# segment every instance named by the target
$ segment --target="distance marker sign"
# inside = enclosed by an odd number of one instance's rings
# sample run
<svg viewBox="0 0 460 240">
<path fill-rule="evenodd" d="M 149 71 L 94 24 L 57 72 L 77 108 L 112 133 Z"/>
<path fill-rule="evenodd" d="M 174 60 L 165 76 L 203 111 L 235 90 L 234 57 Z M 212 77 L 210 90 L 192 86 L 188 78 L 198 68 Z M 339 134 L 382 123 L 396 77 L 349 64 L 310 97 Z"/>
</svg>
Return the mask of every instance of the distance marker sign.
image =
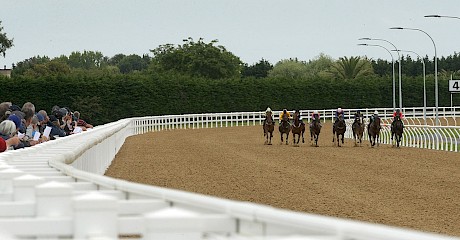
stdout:
<svg viewBox="0 0 460 240">
<path fill-rule="evenodd" d="M 452 92 L 460 92 L 460 80 L 449 80 L 449 91 Z"/>
</svg>

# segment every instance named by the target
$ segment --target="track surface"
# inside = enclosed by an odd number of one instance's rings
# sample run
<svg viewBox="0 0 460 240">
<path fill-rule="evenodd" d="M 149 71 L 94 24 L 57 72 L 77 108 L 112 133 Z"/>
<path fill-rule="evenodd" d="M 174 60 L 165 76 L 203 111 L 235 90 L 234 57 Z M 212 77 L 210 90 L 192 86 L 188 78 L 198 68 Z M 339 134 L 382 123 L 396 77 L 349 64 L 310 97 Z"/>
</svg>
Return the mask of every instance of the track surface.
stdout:
<svg viewBox="0 0 460 240">
<path fill-rule="evenodd" d="M 345 139 L 345 145 L 340 148 L 332 145 L 332 124 L 325 124 L 320 135 L 320 148 L 312 147 L 309 143 L 309 131 L 306 132 L 306 142 L 298 147 L 293 147 L 291 134 L 289 145 L 280 145 L 279 133 L 276 127 L 272 145 L 264 145 L 262 126 L 251 126 L 227 128 L 174 130 L 149 133 L 128 138 L 105 175 L 135 182 L 194 192 L 243 201 L 249 201 L 297 211 L 347 218 L 431 232 L 460 236 L 460 153 L 408 148 L 393 148 L 387 144 L 371 149 L 366 141 L 362 147 L 354 147 L 351 139 Z"/>
</svg>

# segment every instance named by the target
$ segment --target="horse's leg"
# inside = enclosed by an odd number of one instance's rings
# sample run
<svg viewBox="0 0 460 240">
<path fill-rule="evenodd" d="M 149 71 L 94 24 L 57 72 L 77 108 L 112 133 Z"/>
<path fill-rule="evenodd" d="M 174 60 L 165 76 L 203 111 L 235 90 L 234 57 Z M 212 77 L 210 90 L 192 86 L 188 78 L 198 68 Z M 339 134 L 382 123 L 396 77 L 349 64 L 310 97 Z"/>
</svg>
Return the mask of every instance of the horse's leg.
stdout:
<svg viewBox="0 0 460 240">
<path fill-rule="evenodd" d="M 316 137 L 315 141 L 316 145 L 317 148 L 318 146 L 318 144 L 319 134 L 317 134 Z"/>
<path fill-rule="evenodd" d="M 289 133 L 286 133 L 286 145 L 288 145 L 288 141 Z"/>
</svg>

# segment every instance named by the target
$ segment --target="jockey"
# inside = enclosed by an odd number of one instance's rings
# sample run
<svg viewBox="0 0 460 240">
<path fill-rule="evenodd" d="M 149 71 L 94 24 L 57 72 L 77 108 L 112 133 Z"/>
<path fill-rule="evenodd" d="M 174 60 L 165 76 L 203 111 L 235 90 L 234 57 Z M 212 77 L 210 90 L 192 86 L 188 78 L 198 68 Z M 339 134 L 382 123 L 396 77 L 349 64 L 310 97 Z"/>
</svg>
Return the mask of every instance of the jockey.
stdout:
<svg viewBox="0 0 460 240">
<path fill-rule="evenodd" d="M 312 126 L 313 122 L 314 121 L 316 120 L 320 120 L 320 116 L 319 112 L 316 110 L 314 112 L 313 110 L 312 117 L 312 121 L 310 125 Z M 319 122 L 320 126 L 322 126 L 320 121 Z"/>
<path fill-rule="evenodd" d="M 279 118 L 280 116 L 280 122 L 281 122 L 285 114 L 287 116 L 288 120 L 292 117 L 291 116 L 289 112 L 288 113 L 287 109 L 283 109 L 283 111 L 280 115 Z"/>
<path fill-rule="evenodd" d="M 335 114 L 335 122 L 336 124 L 339 118 L 339 114 L 340 115 L 344 116 L 344 111 L 343 109 L 339 107 L 336 111 Z"/>
<path fill-rule="evenodd" d="M 404 116 L 402 112 L 401 113 L 400 109 L 396 109 L 396 110 L 393 114 L 393 118 L 394 118 L 392 123 L 391 126 L 392 130 L 394 127 L 395 122 L 396 120 L 398 116 L 400 120 L 402 120 Z"/>
<path fill-rule="evenodd" d="M 302 117 L 299 110 L 297 108 L 295 111 L 295 116 L 297 113 L 298 119 L 299 120 L 301 125 L 305 125 L 305 124 L 302 119 Z"/>
<path fill-rule="evenodd" d="M 361 119 L 362 117 L 361 111 L 360 110 L 356 110 L 358 111 L 354 114 L 355 121 L 357 121 Z"/>
<path fill-rule="evenodd" d="M 374 119 L 379 118 L 378 113 L 378 112 L 379 111 L 375 110 L 373 115 L 371 115 L 369 125 L 373 122 Z"/>
<path fill-rule="evenodd" d="M 272 115 L 272 111 L 270 107 L 268 107 L 265 112 L 265 115 L 264 124 L 267 120 L 268 116 L 271 116 Z M 273 120 L 272 124 L 274 125 L 275 123 Z"/>
</svg>

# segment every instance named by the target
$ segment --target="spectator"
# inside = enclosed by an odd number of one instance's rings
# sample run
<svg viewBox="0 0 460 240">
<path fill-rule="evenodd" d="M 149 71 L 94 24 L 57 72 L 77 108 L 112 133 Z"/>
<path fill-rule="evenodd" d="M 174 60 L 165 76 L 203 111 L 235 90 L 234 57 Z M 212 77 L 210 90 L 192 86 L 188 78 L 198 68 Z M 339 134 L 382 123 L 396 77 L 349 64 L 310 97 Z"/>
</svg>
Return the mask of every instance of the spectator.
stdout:
<svg viewBox="0 0 460 240">
<path fill-rule="evenodd" d="M 80 113 L 77 111 L 74 112 L 74 117 L 75 117 L 77 122 L 77 126 L 82 127 L 83 130 L 85 130 L 89 128 L 93 128 L 93 126 L 82 119 L 80 119 Z M 267 112 L 269 109 L 271 114 L 271 109 L 269 108 L 267 108 Z"/>
<path fill-rule="evenodd" d="M 4 121 L 0 123 L 0 142 L 0 152 L 2 152 L 6 150 L 7 149 L 14 149 L 19 147 L 20 141 L 18 137 L 15 135 L 17 135 L 17 131 L 16 126 L 14 122 L 9 120 L 4 120 Z M 4 143 L 6 145 L 3 145 L 3 141 Z"/>
</svg>

